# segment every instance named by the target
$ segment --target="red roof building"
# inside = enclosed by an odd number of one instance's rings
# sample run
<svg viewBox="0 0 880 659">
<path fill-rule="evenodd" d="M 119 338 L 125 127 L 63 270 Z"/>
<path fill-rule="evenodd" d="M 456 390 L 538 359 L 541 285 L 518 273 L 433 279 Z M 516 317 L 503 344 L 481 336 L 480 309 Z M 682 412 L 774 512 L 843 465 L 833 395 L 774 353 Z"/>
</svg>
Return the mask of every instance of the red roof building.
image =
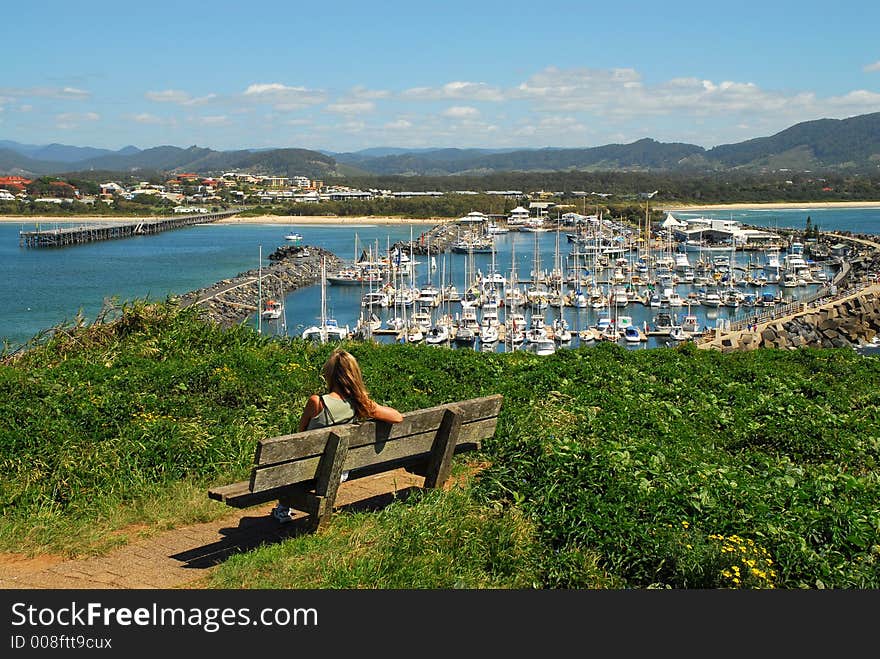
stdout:
<svg viewBox="0 0 880 659">
<path fill-rule="evenodd" d="M 24 190 L 25 186 L 30 184 L 33 181 L 20 176 L 8 176 L 4 177 L 0 177 L 0 188 L 14 188 L 20 190 Z"/>
</svg>

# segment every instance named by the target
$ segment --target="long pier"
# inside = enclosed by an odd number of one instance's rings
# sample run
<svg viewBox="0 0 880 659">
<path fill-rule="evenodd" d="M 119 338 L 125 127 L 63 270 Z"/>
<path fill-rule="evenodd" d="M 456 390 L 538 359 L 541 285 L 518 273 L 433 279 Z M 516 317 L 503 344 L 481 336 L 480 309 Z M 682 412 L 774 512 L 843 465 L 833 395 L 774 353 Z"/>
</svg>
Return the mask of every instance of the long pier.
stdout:
<svg viewBox="0 0 880 659">
<path fill-rule="evenodd" d="M 239 213 L 240 209 L 201 214 L 196 214 L 149 219 L 139 219 L 128 222 L 111 222 L 96 224 L 82 225 L 75 227 L 59 228 L 29 231 L 20 231 L 20 247 L 39 248 L 65 247 L 106 240 L 119 239 L 142 235 L 149 235 L 199 224 L 209 223 Z"/>
</svg>

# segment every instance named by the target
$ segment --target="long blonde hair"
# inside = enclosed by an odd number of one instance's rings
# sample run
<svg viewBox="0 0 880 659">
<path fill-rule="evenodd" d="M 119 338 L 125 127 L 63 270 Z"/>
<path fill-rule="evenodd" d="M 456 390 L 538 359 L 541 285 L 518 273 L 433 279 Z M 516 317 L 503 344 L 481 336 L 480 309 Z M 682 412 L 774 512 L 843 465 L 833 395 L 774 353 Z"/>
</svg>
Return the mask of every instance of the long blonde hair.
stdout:
<svg viewBox="0 0 880 659">
<path fill-rule="evenodd" d="M 375 405 L 371 399 L 364 383 L 360 367 L 355 357 L 343 349 L 334 349 L 324 366 L 322 374 L 329 391 L 334 391 L 350 401 L 357 416 L 361 418 L 368 418 Z"/>
</svg>

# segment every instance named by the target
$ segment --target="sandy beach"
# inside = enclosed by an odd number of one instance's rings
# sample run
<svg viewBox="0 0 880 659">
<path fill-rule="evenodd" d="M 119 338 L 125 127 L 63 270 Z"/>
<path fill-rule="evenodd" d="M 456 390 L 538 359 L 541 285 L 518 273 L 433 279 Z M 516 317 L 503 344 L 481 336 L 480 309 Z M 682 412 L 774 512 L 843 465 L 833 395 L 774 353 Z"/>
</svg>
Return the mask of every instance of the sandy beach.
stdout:
<svg viewBox="0 0 880 659">
<path fill-rule="evenodd" d="M 366 224 L 381 225 L 399 225 L 422 224 L 431 226 L 453 221 L 451 218 L 420 219 L 372 216 L 296 216 L 263 215 L 245 217 L 233 216 L 216 220 L 215 224 L 267 224 L 293 226 L 298 225 L 362 225 Z M 78 215 L 72 216 L 22 216 L 0 215 L 0 222 L 32 224 L 54 223 L 83 224 L 133 222 L 140 219 L 159 219 L 157 218 L 144 218 L 132 216 L 123 217 Z"/>
<path fill-rule="evenodd" d="M 405 218 L 381 216 L 307 216 L 262 215 L 246 217 L 234 216 L 216 220 L 216 224 L 272 224 L 293 226 L 325 224 L 330 225 L 362 225 L 366 224 L 397 225 L 423 224 L 432 226 L 455 221 L 456 218 Z M 654 207 L 667 212 L 681 212 L 729 210 L 792 209 L 874 208 L 880 209 L 880 201 L 854 201 L 850 202 L 783 202 L 714 204 L 698 205 L 659 205 Z M 77 223 L 128 222 L 147 218 L 78 215 L 74 216 L 32 216 L 0 215 L 0 222 L 28 223 Z"/>
<path fill-rule="evenodd" d="M 298 216 L 261 215 L 246 217 L 234 216 L 217 220 L 217 224 L 270 224 L 295 225 L 314 225 L 318 224 L 337 225 L 359 225 L 368 224 L 391 225 L 401 225 L 418 224 L 435 225 L 453 221 L 451 218 L 438 218 L 420 219 L 376 216 Z"/>
<path fill-rule="evenodd" d="M 829 209 L 838 208 L 880 208 L 880 201 L 854 201 L 852 202 L 778 202 L 756 203 L 741 203 L 719 204 L 662 206 L 663 210 L 670 212 L 681 211 L 743 210 L 780 209 L 820 209 L 825 208 Z"/>
</svg>

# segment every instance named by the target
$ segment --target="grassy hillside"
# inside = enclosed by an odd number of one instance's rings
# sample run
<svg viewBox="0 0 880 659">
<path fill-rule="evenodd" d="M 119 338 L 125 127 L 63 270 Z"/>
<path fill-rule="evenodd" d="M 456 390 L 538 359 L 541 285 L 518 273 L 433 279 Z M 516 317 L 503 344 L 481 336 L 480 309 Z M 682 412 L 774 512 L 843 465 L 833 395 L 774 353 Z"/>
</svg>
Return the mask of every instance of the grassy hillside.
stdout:
<svg viewBox="0 0 880 659">
<path fill-rule="evenodd" d="M 456 491 L 414 497 L 376 513 L 336 516 L 328 531 L 239 555 L 219 568 L 208 587 L 602 588 L 880 588 L 880 361 L 845 350 L 763 351 L 727 355 L 683 347 L 636 351 L 606 344 L 539 357 L 525 353 L 490 354 L 425 346 L 352 344 L 375 399 L 404 411 L 496 392 L 506 396 L 496 435 L 475 458 L 487 466 Z M 206 487 L 245 478 L 257 438 L 292 432 L 307 395 L 320 389 L 319 370 L 331 347 L 261 336 L 246 326 L 224 331 L 170 305 L 132 303 L 114 324 L 60 329 L 0 366 L 0 551 L 91 553 L 122 543 L 132 523 L 147 532 L 226 514 L 225 506 L 207 499 Z"/>
</svg>

